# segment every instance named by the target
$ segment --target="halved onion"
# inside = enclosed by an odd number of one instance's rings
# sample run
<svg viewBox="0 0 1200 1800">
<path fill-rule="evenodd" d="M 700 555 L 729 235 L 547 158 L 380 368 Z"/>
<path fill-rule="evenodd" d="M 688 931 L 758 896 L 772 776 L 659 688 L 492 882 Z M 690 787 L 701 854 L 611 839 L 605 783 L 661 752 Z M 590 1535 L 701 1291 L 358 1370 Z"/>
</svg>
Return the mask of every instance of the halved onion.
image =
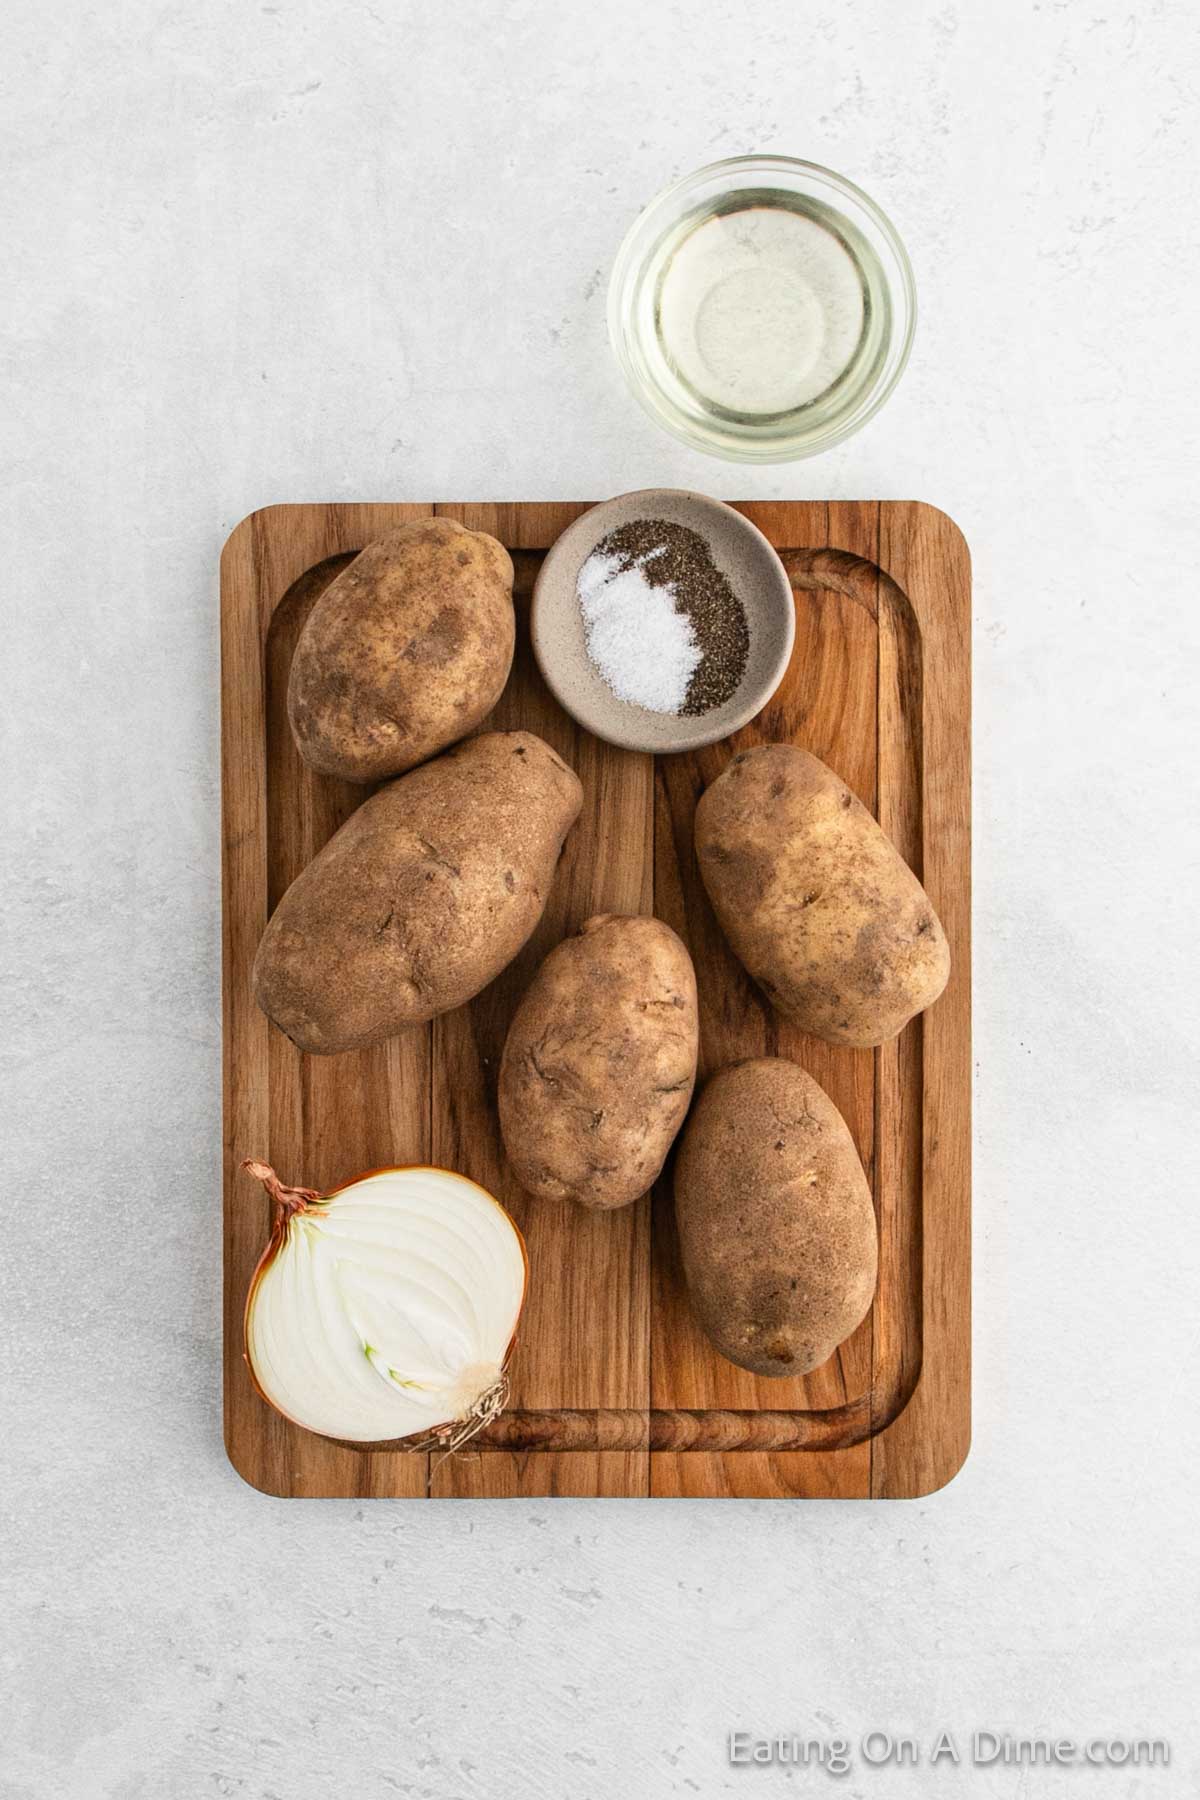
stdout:
<svg viewBox="0 0 1200 1800">
<path fill-rule="evenodd" d="M 276 1204 L 271 1238 L 251 1281 L 245 1313 L 245 1355 L 253 1379 L 263 1397 L 292 1422 L 321 1435 L 360 1443 L 418 1436 L 453 1448 L 502 1410 L 507 1394 L 506 1365 L 525 1295 L 527 1268 L 523 1239 L 507 1213 L 488 1192 L 457 1172 L 424 1166 L 372 1171 L 327 1194 L 283 1185 L 269 1165 L 249 1160 L 241 1165 L 264 1184 Z"/>
</svg>

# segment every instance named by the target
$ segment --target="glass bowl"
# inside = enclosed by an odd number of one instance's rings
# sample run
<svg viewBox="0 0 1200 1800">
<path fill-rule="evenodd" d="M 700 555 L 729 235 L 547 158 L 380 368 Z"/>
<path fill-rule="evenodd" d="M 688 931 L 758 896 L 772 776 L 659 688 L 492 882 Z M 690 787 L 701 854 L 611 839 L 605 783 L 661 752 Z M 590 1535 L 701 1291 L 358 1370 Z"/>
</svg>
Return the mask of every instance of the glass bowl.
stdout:
<svg viewBox="0 0 1200 1800">
<path fill-rule="evenodd" d="M 876 204 L 851 181 L 819 165 L 787 157 L 759 155 L 729 159 L 706 166 L 661 192 L 637 218 L 618 251 L 609 287 L 608 320 L 614 352 L 637 399 L 656 422 L 693 447 L 730 460 L 767 463 L 795 460 L 821 452 L 857 431 L 877 412 L 897 384 L 910 352 L 916 317 L 915 287 L 909 259 L 893 226 Z M 798 395 L 775 408 L 741 406 L 730 397 L 703 393 L 666 338 L 663 310 L 664 286 L 670 274 L 677 290 L 680 247 L 695 244 L 701 229 L 742 214 L 762 207 L 808 221 L 797 228 L 832 244 L 838 266 L 861 283 L 861 323 L 852 354 L 820 393 Z M 737 275 L 723 279 L 721 327 L 735 346 L 741 329 Z M 786 303 L 811 310 L 814 301 L 791 273 L 779 278 L 793 284 Z M 755 342 L 757 325 L 746 313 L 741 341 Z"/>
</svg>

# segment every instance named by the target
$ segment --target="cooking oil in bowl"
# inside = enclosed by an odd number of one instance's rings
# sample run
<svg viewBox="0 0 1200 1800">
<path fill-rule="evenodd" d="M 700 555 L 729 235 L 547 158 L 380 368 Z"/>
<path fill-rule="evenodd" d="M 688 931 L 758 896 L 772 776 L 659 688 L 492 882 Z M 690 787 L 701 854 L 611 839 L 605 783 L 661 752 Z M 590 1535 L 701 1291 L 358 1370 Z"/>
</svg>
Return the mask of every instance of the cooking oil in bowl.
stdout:
<svg viewBox="0 0 1200 1800">
<path fill-rule="evenodd" d="M 683 222 L 663 248 L 661 268 L 653 273 L 656 295 L 656 339 L 667 379 L 677 380 L 687 401 L 741 420 L 777 419 L 818 403 L 880 351 L 886 299 L 877 258 L 848 222 L 813 202 L 748 192 L 732 196 L 720 209 Z"/>
<path fill-rule="evenodd" d="M 826 170 L 784 159 L 749 158 L 701 171 L 653 203 L 629 235 L 614 272 L 610 319 L 615 346 L 639 398 L 667 428 L 708 450 L 746 460 L 778 460 L 810 453 L 849 434 L 881 404 L 903 368 L 913 327 L 911 273 L 894 233 L 866 196 Z"/>
</svg>

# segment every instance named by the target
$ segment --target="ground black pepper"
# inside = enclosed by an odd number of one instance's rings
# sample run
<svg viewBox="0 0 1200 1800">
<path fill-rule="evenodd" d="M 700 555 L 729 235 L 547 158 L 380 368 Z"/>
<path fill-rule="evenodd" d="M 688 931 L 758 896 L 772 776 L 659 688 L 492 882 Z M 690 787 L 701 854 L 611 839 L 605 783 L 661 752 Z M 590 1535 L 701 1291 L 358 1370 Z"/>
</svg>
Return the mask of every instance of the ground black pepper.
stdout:
<svg viewBox="0 0 1200 1800">
<path fill-rule="evenodd" d="M 703 656 L 692 674 L 680 713 L 685 716 L 699 716 L 725 703 L 736 692 L 745 671 L 749 648 L 749 629 L 745 611 L 726 576 L 716 567 L 704 537 L 692 529 L 664 519 L 637 519 L 610 532 L 596 547 L 601 554 L 618 559 L 622 569 L 637 564 L 651 587 L 673 586 L 677 612 L 687 616 Z"/>
</svg>

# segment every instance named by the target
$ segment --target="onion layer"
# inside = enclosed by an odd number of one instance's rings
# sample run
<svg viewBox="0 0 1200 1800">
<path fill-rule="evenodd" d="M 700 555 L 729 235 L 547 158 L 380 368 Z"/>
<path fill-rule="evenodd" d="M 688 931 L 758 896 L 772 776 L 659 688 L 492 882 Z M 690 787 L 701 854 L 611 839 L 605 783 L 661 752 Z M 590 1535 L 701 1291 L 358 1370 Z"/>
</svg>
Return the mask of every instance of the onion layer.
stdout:
<svg viewBox="0 0 1200 1800">
<path fill-rule="evenodd" d="M 505 1368 L 525 1294 L 527 1267 L 522 1236 L 500 1204 L 480 1186 L 456 1172 L 420 1166 L 373 1171 L 326 1195 L 284 1186 L 267 1164 L 245 1162 L 276 1201 L 272 1237 L 252 1278 L 245 1314 L 245 1353 L 252 1376 L 263 1397 L 292 1422 L 322 1435 L 360 1443 L 423 1435 L 453 1446 L 501 1410 L 506 1392 Z"/>
</svg>

